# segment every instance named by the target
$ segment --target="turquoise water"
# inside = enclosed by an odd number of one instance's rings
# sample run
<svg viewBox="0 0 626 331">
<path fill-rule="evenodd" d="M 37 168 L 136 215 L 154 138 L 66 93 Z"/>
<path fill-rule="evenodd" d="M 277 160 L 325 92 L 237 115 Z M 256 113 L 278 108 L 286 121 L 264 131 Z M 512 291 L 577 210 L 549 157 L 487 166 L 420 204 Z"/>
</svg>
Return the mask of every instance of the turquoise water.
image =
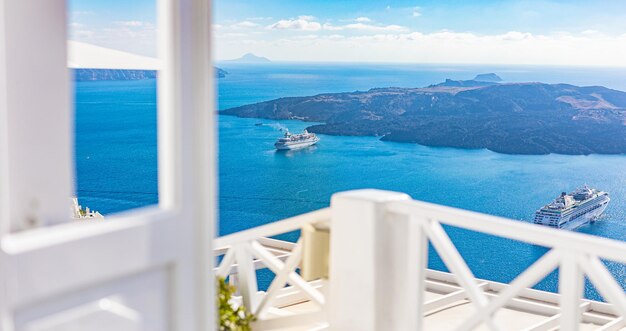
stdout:
<svg viewBox="0 0 626 331">
<path fill-rule="evenodd" d="M 554 198 L 560 191 L 569 191 L 585 183 L 610 192 L 612 200 L 603 219 L 595 224 L 582 227 L 580 232 L 622 240 L 626 240 L 626 156 L 566 156 L 562 155 L 520 156 L 499 154 L 484 150 L 465 150 L 383 142 L 373 137 L 351 137 L 321 136 L 320 144 L 304 150 L 292 152 L 275 152 L 273 144 L 283 126 L 297 132 L 311 124 L 297 121 L 276 121 L 219 116 L 219 142 L 220 234 L 226 234 L 327 206 L 331 195 L 339 191 L 363 188 L 374 188 L 404 192 L 417 199 L 507 217 L 527 223 L 537 208 Z M 157 202 L 155 126 L 155 81 L 134 82 L 90 82 L 77 84 L 77 153 L 78 194 L 82 204 L 109 213 Z M 360 66 L 279 64 L 264 66 L 223 65 L 230 74 L 219 82 L 219 103 L 220 109 L 285 96 L 359 90 L 387 86 L 425 86 L 447 78 L 469 79 L 478 73 L 495 71 L 508 81 L 566 82 L 582 85 L 603 85 L 626 90 L 625 71 L 603 69 L 518 67 L 485 68 L 466 66 Z M 546 252 L 543 248 L 448 227 L 448 232 L 477 277 L 507 282 Z M 626 281 L 626 267 L 612 263 L 609 268 L 624 285 Z M 556 290 L 556 274 L 552 274 L 537 288 Z M 446 270 L 433 252 L 430 267 Z M 588 284 L 587 297 L 600 298 Z M 254 126 L 259 122 L 268 125 Z"/>
</svg>

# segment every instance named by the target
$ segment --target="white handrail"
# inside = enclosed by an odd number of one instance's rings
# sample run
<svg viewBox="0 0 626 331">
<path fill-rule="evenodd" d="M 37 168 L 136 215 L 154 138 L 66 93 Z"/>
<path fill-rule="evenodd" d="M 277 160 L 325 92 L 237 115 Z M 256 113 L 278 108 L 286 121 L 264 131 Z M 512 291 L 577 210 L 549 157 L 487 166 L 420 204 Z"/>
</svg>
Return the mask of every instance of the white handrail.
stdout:
<svg viewBox="0 0 626 331">
<path fill-rule="evenodd" d="M 596 237 L 589 235 L 556 229 L 495 216 L 414 200 L 395 202 L 387 204 L 390 212 L 406 215 L 417 215 L 424 218 L 436 220 L 440 223 L 497 236 L 547 247 L 553 247 L 596 255 L 600 257 L 622 263 L 626 263 L 626 242 L 605 238 Z"/>
<path fill-rule="evenodd" d="M 315 211 L 267 224 L 243 231 L 227 235 L 217 238 L 213 241 L 215 249 L 222 249 L 237 243 L 253 240 L 263 237 L 268 237 L 293 231 L 299 230 L 305 225 L 310 224 L 314 224 L 322 222 L 326 222 L 330 220 L 330 208 L 326 207 Z"/>
</svg>

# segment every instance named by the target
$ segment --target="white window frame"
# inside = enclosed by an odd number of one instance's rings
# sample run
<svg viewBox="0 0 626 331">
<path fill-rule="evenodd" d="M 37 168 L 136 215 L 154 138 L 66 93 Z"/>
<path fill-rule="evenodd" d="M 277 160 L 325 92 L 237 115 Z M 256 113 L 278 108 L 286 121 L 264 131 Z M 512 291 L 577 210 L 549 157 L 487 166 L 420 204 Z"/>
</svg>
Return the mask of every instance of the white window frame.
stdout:
<svg viewBox="0 0 626 331">
<path fill-rule="evenodd" d="M 68 203 L 74 177 L 73 164 L 73 111 L 71 105 L 70 75 L 66 67 L 66 5 L 64 0 L 5 0 L 0 5 L 0 331 L 13 331 L 16 313 L 39 303 L 61 297 L 76 290 L 99 286 L 109 281 L 156 268 L 166 270 L 169 277 L 169 330 L 214 330 L 216 323 L 213 280 L 211 245 L 215 230 L 217 203 L 216 120 L 214 116 L 214 79 L 210 48 L 211 0 L 158 0 L 158 44 L 161 67 L 158 76 L 158 155 L 159 205 L 107 217 L 105 222 L 89 224 L 70 223 Z M 20 52 L 44 55 L 38 65 L 19 59 Z M 33 94 L 31 90 L 34 78 L 41 79 L 43 89 Z M 28 130 L 27 135 L 20 133 L 19 128 Z M 18 45 L 18 38 L 28 43 Z M 19 22 L 28 22 L 28 28 Z"/>
</svg>

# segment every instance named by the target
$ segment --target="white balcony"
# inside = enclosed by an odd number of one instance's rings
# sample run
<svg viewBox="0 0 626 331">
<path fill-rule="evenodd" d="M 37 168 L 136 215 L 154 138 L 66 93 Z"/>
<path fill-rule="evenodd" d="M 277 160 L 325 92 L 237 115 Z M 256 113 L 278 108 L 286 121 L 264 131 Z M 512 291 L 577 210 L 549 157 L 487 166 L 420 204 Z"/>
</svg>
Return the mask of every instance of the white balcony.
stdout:
<svg viewBox="0 0 626 331">
<path fill-rule="evenodd" d="M 626 264 L 626 243 L 610 240 L 412 200 L 400 193 L 371 190 L 362 190 L 334 194 L 330 207 L 219 238 L 215 241 L 216 255 L 222 256 L 216 270 L 217 276 L 230 276 L 242 295 L 238 299 L 258 317 L 254 330 L 322 330 L 572 330 L 626 330 L 626 296 L 622 287 L 601 261 L 605 259 Z M 447 225 L 546 247 L 551 249 L 509 284 L 476 279 L 441 225 Z M 320 225 L 330 228 L 329 276 L 308 282 L 295 271 L 301 266 L 321 257 L 315 250 L 325 251 L 319 241 L 302 235 L 296 243 L 267 238 L 280 234 Z M 533 285 L 557 268 L 560 272 L 558 294 L 530 289 Z M 428 243 L 432 244 L 451 274 L 427 269 Z M 584 275 L 588 277 L 608 303 L 582 299 Z M 258 291 L 256 269 L 269 268 L 276 275 L 267 291 Z"/>
</svg>

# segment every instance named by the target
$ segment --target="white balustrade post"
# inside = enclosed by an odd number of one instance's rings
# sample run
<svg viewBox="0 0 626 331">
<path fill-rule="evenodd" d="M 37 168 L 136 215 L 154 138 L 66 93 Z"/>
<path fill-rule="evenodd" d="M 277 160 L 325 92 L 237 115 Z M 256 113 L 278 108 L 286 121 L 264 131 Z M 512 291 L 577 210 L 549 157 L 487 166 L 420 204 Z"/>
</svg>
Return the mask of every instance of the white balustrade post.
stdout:
<svg viewBox="0 0 626 331">
<path fill-rule="evenodd" d="M 580 300 L 583 295 L 584 287 L 584 276 L 578 262 L 576 253 L 569 251 L 561 251 L 562 259 L 559 271 L 559 283 L 560 305 L 561 313 L 560 330 L 577 331 L 581 320 Z"/>
<path fill-rule="evenodd" d="M 406 194 L 394 192 L 374 190 L 356 190 L 336 194 L 332 197 L 331 206 L 332 221 L 329 280 L 329 319 L 331 329 L 344 331 L 355 330 L 361 331 L 376 330 L 416 330 L 420 327 L 418 315 L 421 300 L 419 279 L 424 276 L 420 264 L 420 244 L 419 224 L 404 216 L 388 214 L 386 207 L 388 203 L 411 199 Z"/>
<path fill-rule="evenodd" d="M 254 264 L 253 257 L 250 251 L 250 244 L 246 242 L 237 245 L 235 253 L 238 267 L 238 286 L 237 288 L 242 297 L 243 304 L 248 310 L 252 312 L 256 311 L 257 305 L 257 295 L 258 291 L 256 271 Z"/>
</svg>

